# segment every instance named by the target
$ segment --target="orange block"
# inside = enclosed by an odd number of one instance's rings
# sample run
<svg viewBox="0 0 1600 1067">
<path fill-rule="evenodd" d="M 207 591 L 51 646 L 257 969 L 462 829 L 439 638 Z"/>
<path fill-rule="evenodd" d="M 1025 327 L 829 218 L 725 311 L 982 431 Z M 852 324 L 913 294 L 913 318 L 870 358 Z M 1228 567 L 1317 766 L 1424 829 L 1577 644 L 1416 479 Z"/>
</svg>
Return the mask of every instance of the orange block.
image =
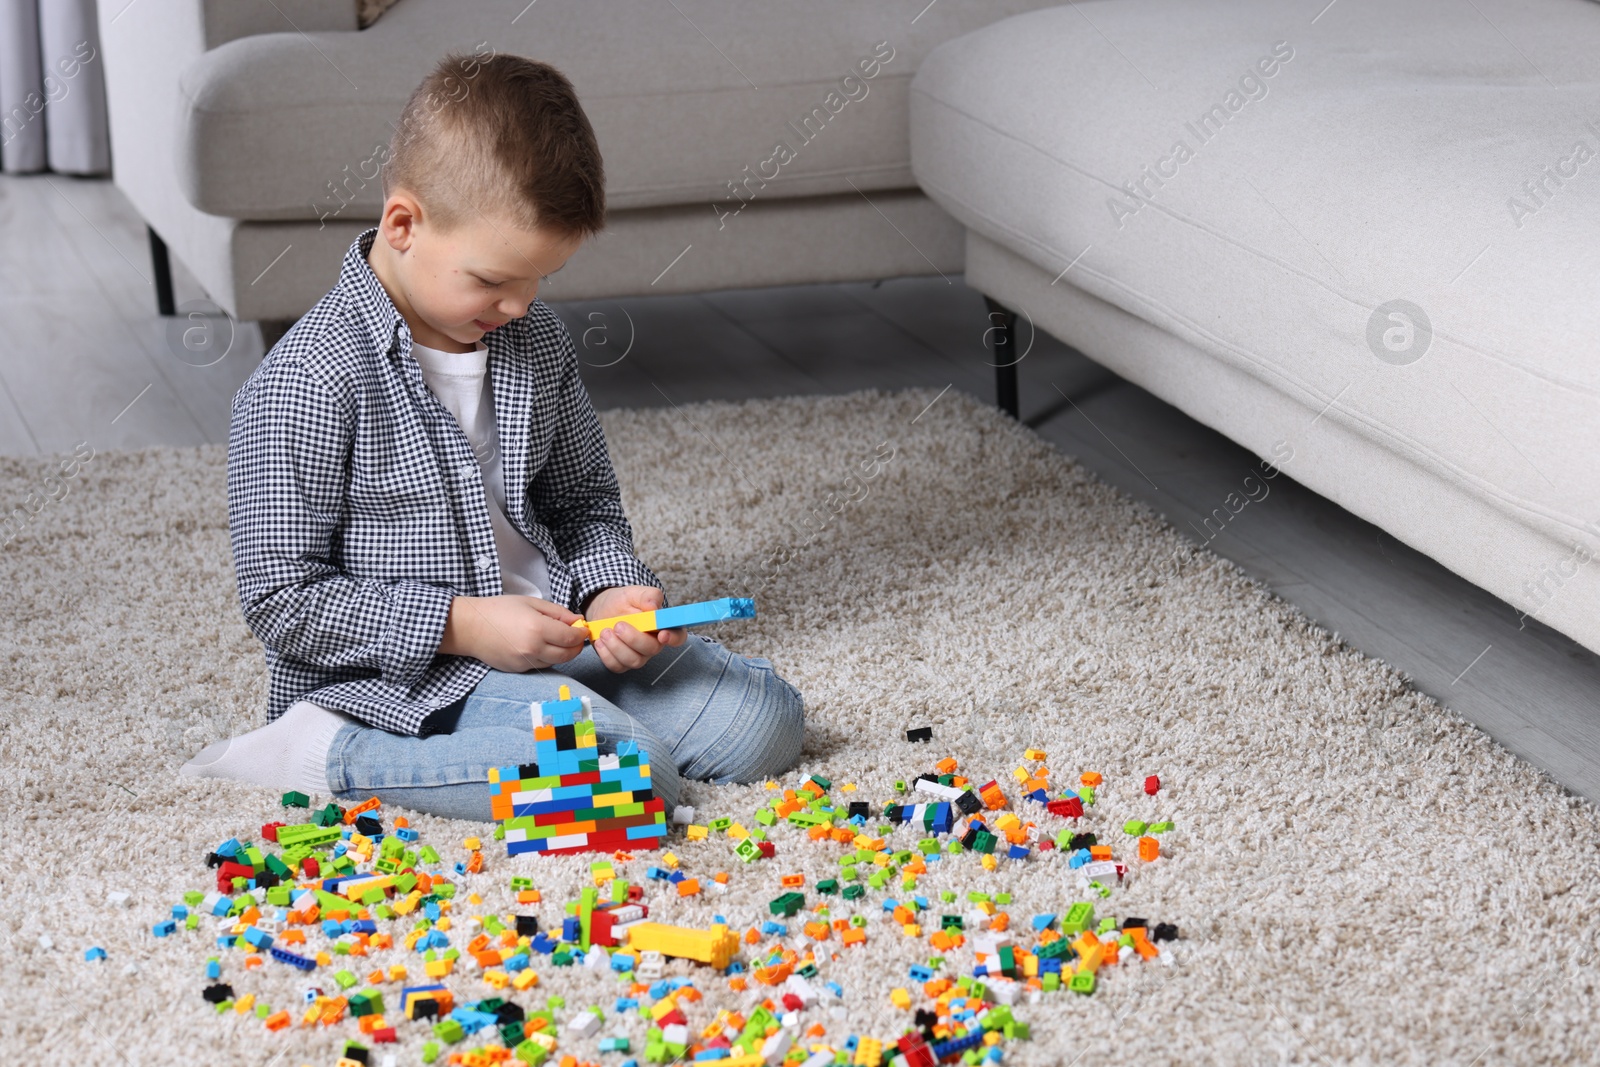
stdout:
<svg viewBox="0 0 1600 1067">
<path fill-rule="evenodd" d="M 746 990 L 748 986 L 745 978 L 741 975 L 736 975 L 729 980 L 729 987 L 731 991 L 741 992 Z"/>
<path fill-rule="evenodd" d="M 1112 858 L 1112 848 L 1108 845 L 1095 845 L 1090 847 L 1091 858 L 1095 860 L 1108 860 Z"/>
<path fill-rule="evenodd" d="M 809 827 L 808 836 L 810 840 L 817 841 L 823 840 L 829 837 L 831 832 L 829 827 L 822 825 Z"/>
<path fill-rule="evenodd" d="M 1140 859 L 1147 862 L 1157 859 L 1160 855 L 1160 845 L 1157 838 L 1146 836 L 1140 838 L 1138 844 L 1138 852 Z"/>
<path fill-rule="evenodd" d="M 840 939 L 841 943 L 847 946 L 864 944 L 867 940 L 865 930 L 855 927 L 850 927 L 840 933 Z"/>
<path fill-rule="evenodd" d="M 366 812 L 374 810 L 381 806 L 381 802 L 375 797 L 369 797 L 369 799 L 346 810 L 343 817 L 344 825 L 353 825 L 358 816 Z"/>
<path fill-rule="evenodd" d="M 1103 782 L 1103 776 L 1098 772 L 1091 771 L 1083 773 L 1080 777 L 1081 784 L 1090 787 L 1099 787 Z"/>
<path fill-rule="evenodd" d="M 677 890 L 680 897 L 686 897 L 696 895 L 700 892 L 700 886 L 697 879 L 685 879 L 677 884 Z"/>
<path fill-rule="evenodd" d="M 287 1011 L 281 1010 L 267 1017 L 265 1024 L 266 1028 L 273 1031 L 277 1031 L 287 1028 L 291 1023 L 290 1017 Z"/>
<path fill-rule="evenodd" d="M 1004 931 L 1008 929 L 1010 921 L 1008 913 L 1001 912 L 995 915 L 990 922 L 990 929 L 997 931 Z"/>
<path fill-rule="evenodd" d="M 471 873 L 478 873 L 482 871 L 484 863 L 483 854 L 481 851 L 474 851 L 466 866 L 467 871 Z"/>
<path fill-rule="evenodd" d="M 826 940 L 829 933 L 829 926 L 826 922 L 818 921 L 813 921 L 805 924 L 803 928 L 805 933 L 809 936 L 818 941 Z"/>
<path fill-rule="evenodd" d="M 536 904 L 540 902 L 542 898 L 540 891 L 535 889 L 529 889 L 525 890 L 520 890 L 517 895 L 517 903 L 522 904 Z"/>
</svg>

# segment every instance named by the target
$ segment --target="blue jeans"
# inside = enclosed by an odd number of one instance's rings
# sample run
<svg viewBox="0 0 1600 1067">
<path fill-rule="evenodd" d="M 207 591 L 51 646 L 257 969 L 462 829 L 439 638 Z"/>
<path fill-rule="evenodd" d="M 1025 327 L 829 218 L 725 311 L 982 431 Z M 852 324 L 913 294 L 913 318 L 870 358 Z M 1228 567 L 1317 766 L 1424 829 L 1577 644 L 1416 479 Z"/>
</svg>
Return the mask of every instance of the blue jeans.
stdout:
<svg viewBox="0 0 1600 1067">
<path fill-rule="evenodd" d="M 612 752 L 619 740 L 635 739 L 649 756 L 653 786 L 669 813 L 677 802 L 684 778 L 717 782 L 750 782 L 785 772 L 799 759 L 803 735 L 803 701 L 798 691 L 776 673 L 768 659 L 735 655 L 712 639 L 690 632 L 683 646 L 662 650 L 641 668 L 616 674 L 604 666 L 591 644 L 569 663 L 520 674 L 491 670 L 465 698 L 429 717 L 429 727 L 444 730 L 424 737 L 395 734 L 357 722 L 340 726 L 327 757 L 327 779 L 335 799 L 357 801 L 375 795 L 383 804 L 451 818 L 491 822 L 488 769 L 536 762 L 530 704 L 556 699 L 560 685 L 568 684 L 574 697 L 589 694 L 600 751 Z"/>
</svg>

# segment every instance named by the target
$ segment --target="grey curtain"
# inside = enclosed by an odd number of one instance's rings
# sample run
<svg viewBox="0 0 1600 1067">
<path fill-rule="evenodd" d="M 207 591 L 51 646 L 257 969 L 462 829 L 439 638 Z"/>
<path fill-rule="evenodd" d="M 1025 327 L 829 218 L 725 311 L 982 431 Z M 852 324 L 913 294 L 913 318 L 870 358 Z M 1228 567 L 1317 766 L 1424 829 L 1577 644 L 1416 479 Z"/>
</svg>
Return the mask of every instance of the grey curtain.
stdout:
<svg viewBox="0 0 1600 1067">
<path fill-rule="evenodd" d="M 28 173 L 49 170 L 73 174 L 102 174 L 111 170 L 102 56 L 98 36 L 95 0 L 0 0 L 0 169 L 7 173 Z"/>
</svg>

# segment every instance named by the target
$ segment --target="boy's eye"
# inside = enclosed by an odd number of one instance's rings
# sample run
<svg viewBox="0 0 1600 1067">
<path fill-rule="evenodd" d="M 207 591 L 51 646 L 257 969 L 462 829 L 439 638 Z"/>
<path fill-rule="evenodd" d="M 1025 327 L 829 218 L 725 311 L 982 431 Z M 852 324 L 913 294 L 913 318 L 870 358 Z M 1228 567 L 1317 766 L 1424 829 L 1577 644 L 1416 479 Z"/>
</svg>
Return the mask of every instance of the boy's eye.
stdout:
<svg viewBox="0 0 1600 1067">
<path fill-rule="evenodd" d="M 489 281 L 480 277 L 474 276 L 478 284 L 483 287 L 490 288 L 497 287 L 499 283 Z"/>
</svg>

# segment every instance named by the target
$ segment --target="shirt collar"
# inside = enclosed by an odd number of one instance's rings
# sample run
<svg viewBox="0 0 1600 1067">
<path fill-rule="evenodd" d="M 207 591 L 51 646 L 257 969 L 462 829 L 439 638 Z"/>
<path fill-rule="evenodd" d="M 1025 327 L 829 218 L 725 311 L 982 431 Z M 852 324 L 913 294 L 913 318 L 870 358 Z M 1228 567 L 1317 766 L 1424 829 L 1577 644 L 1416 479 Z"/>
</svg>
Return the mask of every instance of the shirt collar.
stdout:
<svg viewBox="0 0 1600 1067">
<path fill-rule="evenodd" d="M 411 341 L 410 330 L 370 265 L 367 258 L 377 234 L 377 228 L 373 227 L 360 234 L 347 252 L 341 269 L 340 284 L 347 294 L 362 323 L 369 331 L 377 350 L 392 359 L 398 359 L 404 351 L 408 351 Z"/>
</svg>

